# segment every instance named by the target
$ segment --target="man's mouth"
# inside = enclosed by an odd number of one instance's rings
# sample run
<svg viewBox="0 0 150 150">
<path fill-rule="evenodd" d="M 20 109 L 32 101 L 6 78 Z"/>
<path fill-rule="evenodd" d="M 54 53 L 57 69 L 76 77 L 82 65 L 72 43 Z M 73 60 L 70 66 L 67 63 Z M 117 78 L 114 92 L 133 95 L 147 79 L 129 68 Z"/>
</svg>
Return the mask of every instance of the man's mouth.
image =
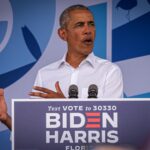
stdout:
<svg viewBox="0 0 150 150">
<path fill-rule="evenodd" d="M 93 40 L 91 38 L 87 38 L 83 40 L 83 43 L 87 45 L 89 45 L 93 44 Z"/>
</svg>

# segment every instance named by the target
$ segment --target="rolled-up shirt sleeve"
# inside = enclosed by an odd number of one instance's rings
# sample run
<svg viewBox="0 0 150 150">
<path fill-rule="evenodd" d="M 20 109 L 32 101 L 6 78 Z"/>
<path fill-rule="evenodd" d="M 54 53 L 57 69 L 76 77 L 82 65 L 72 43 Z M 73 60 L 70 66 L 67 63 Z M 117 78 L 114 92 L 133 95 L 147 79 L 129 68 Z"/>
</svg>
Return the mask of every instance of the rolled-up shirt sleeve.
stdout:
<svg viewBox="0 0 150 150">
<path fill-rule="evenodd" d="M 38 86 L 42 87 L 42 81 L 40 71 L 38 71 L 34 84 L 34 86 Z"/>
</svg>

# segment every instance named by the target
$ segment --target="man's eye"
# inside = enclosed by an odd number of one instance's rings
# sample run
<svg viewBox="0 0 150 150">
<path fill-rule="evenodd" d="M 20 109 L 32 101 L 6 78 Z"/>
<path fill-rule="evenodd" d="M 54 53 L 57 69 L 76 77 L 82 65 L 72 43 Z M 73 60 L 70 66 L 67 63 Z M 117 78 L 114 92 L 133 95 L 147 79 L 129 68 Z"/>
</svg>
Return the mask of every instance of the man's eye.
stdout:
<svg viewBox="0 0 150 150">
<path fill-rule="evenodd" d="M 94 22 L 90 22 L 89 25 L 91 26 L 95 26 L 95 23 Z"/>
<path fill-rule="evenodd" d="M 81 27 L 85 24 L 81 23 L 78 23 L 77 22 L 76 27 Z"/>
</svg>

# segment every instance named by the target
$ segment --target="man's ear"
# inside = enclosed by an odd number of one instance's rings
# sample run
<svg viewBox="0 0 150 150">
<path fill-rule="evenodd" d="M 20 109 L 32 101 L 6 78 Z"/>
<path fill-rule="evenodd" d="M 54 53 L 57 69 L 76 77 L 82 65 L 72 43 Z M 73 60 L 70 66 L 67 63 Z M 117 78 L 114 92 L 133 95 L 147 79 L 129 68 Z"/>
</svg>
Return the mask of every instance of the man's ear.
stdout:
<svg viewBox="0 0 150 150">
<path fill-rule="evenodd" d="M 65 41 L 67 40 L 66 30 L 63 28 L 59 28 L 58 30 L 58 34 L 61 39 Z"/>
</svg>

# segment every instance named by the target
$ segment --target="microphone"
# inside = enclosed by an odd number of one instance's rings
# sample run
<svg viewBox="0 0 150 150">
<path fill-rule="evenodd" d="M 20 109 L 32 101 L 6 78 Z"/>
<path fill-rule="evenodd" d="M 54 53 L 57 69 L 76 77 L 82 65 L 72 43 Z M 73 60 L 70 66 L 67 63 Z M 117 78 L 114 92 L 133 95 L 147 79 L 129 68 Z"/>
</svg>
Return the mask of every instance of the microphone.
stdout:
<svg viewBox="0 0 150 150">
<path fill-rule="evenodd" d="M 69 98 L 78 98 L 78 89 L 77 85 L 73 84 L 69 86 L 69 92 L 68 90 Z"/>
<path fill-rule="evenodd" d="M 97 98 L 98 90 L 98 89 L 97 85 L 93 84 L 91 84 L 88 89 L 88 98 Z"/>
</svg>

